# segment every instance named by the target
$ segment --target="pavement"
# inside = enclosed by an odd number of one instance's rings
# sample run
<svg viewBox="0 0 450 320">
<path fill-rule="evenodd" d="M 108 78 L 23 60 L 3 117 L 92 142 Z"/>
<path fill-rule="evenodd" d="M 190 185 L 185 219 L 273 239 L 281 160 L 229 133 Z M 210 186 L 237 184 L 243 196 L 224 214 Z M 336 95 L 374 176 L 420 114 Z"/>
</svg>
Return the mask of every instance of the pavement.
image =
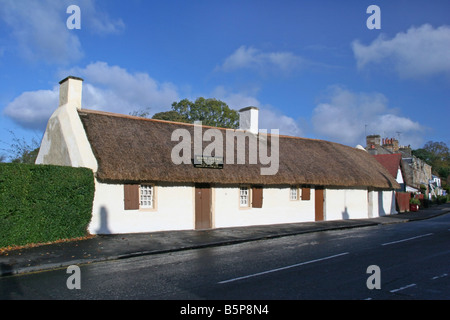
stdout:
<svg viewBox="0 0 450 320">
<path fill-rule="evenodd" d="M 375 218 L 296 223 L 225 228 L 201 230 L 168 231 L 145 233 L 105 235 L 97 235 L 86 239 L 55 243 L 38 246 L 7 251 L 0 254 L 0 277 L 12 275 L 67 267 L 71 265 L 80 265 L 104 261 L 122 259 L 148 255 L 216 246 L 220 246 L 252 241 L 316 232 L 373 226 L 396 223 L 403 223 L 431 218 L 450 212 L 450 203 L 439 205 L 413 212 L 409 212 Z"/>
</svg>

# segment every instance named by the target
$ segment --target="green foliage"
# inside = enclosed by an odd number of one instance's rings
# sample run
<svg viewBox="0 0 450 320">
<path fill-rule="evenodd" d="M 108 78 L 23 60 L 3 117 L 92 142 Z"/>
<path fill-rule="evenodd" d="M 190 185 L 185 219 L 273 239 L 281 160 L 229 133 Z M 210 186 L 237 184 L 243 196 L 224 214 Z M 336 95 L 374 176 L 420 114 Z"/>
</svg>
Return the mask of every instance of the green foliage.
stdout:
<svg viewBox="0 0 450 320">
<path fill-rule="evenodd" d="M 189 123 L 189 121 L 182 115 L 177 112 L 177 111 L 172 110 L 170 111 L 164 112 L 160 112 L 153 115 L 152 119 L 156 119 L 170 121 L 180 122 L 185 123 Z"/>
<path fill-rule="evenodd" d="M 150 108 L 148 107 L 143 109 L 135 110 L 129 113 L 129 115 L 134 116 L 148 118 L 150 114 Z"/>
<path fill-rule="evenodd" d="M 0 163 L 0 247 L 38 243 L 87 236 L 87 227 L 90 221 L 94 194 L 94 180 L 92 171 L 88 169 L 56 166 L 9 163 Z"/>
<path fill-rule="evenodd" d="M 449 176 L 450 172 L 450 154 L 449 149 L 444 142 L 438 142 L 428 141 L 421 149 L 413 150 L 412 153 L 415 156 L 423 160 L 428 164 L 432 166 L 432 170 L 434 174 L 438 175 L 442 178 L 445 179 Z"/>
<path fill-rule="evenodd" d="M 450 201 L 450 195 L 445 195 L 441 196 L 438 196 L 436 199 L 436 203 L 439 204 L 444 204 Z"/>
<path fill-rule="evenodd" d="M 27 141 L 23 138 L 18 138 L 13 131 L 9 131 L 11 138 L 11 143 L 0 141 L 3 144 L 9 145 L 9 149 L 1 149 L 10 153 L 10 162 L 15 163 L 25 163 L 34 164 L 36 159 L 39 152 L 39 143 L 36 138 L 32 138 L 31 141 Z M 2 155 L 0 158 L 0 163 L 6 161 L 6 156 Z"/>
<path fill-rule="evenodd" d="M 420 205 L 420 200 L 416 198 L 411 198 L 410 200 L 410 204 Z"/>
<path fill-rule="evenodd" d="M 239 115 L 237 111 L 229 108 L 225 102 L 211 98 L 207 99 L 200 97 L 193 102 L 187 99 L 184 99 L 178 102 L 173 102 L 171 111 L 158 113 L 153 116 L 153 119 L 167 120 L 180 122 L 193 123 L 196 121 L 201 121 L 202 125 L 209 126 L 238 129 L 239 125 Z"/>
</svg>

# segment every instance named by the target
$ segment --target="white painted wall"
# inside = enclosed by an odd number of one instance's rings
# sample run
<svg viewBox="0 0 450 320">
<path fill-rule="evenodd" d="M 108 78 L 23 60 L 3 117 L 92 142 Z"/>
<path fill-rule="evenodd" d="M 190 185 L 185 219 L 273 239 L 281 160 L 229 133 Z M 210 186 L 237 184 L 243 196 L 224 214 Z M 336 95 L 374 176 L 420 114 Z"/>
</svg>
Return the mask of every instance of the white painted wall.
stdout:
<svg viewBox="0 0 450 320">
<path fill-rule="evenodd" d="M 259 109 L 255 107 L 246 107 L 248 108 L 244 108 L 239 111 L 239 117 L 240 115 L 239 123 L 240 129 L 245 130 L 247 130 L 254 134 L 257 134 L 259 130 L 259 123 L 258 125 L 259 117 Z"/>
<path fill-rule="evenodd" d="M 379 216 L 389 215 L 399 213 L 396 211 L 395 200 L 395 192 L 393 191 L 378 191 L 378 210 Z"/>
<path fill-rule="evenodd" d="M 96 187 L 92 220 L 89 226 L 89 232 L 93 234 L 148 232 L 168 230 L 191 230 L 195 228 L 195 186 L 173 186 L 169 184 L 155 185 L 155 210 L 124 210 L 123 200 L 124 196 L 123 185 L 96 182 Z M 315 220 L 315 208 L 314 189 L 311 189 L 311 200 L 290 200 L 290 187 L 264 187 L 263 192 L 263 208 L 243 208 L 239 206 L 239 186 L 214 186 L 212 190 L 212 228 L 219 228 L 241 226 L 306 222 Z M 325 189 L 324 220 L 358 219 L 381 216 L 395 213 L 394 191 L 368 191 L 364 189 Z"/>
<path fill-rule="evenodd" d="M 93 153 L 85 132 L 75 104 L 68 103 L 57 108 L 49 120 L 43 137 L 38 155 L 36 160 L 36 164 L 48 164 L 90 168 L 95 172 L 98 167 L 97 162 Z"/>
<path fill-rule="evenodd" d="M 374 218 L 379 216 L 378 199 L 378 191 L 371 190 L 369 191 L 368 192 L 368 218 Z"/>
<path fill-rule="evenodd" d="M 141 210 L 124 210 L 124 188 L 122 184 L 109 184 L 96 181 L 95 188 L 96 186 L 93 208 L 93 214 L 92 219 L 88 228 L 91 234 L 126 233 L 149 232 L 167 230 L 185 230 L 194 228 L 194 189 L 190 186 L 177 186 L 155 185 L 155 209 Z"/>
<path fill-rule="evenodd" d="M 369 210 L 368 203 L 367 189 L 325 189 L 324 194 L 325 202 L 324 216 L 325 220 L 331 220 L 354 219 L 367 218 Z"/>
<path fill-rule="evenodd" d="M 396 176 L 396 181 L 400 184 L 404 183 L 404 181 L 402 173 L 400 168 L 398 168 L 397 177 Z"/>
<path fill-rule="evenodd" d="M 213 224 L 215 228 L 238 226 L 257 225 L 287 223 L 314 221 L 315 217 L 314 212 L 314 189 L 311 190 L 311 200 L 302 200 L 290 201 L 290 187 L 276 188 L 263 187 L 263 208 L 241 208 L 239 205 L 239 186 L 215 186 L 215 194 L 214 217 Z"/>
<path fill-rule="evenodd" d="M 156 206 L 154 210 L 124 210 L 123 200 L 124 196 L 123 184 L 116 184 L 102 183 L 97 181 L 93 209 L 93 216 L 88 229 L 90 233 L 95 234 L 149 232 L 168 230 L 184 230 L 195 229 L 195 188 L 191 186 L 156 185 L 155 191 Z M 289 188 L 264 188 L 263 195 L 263 208 L 240 208 L 239 203 L 239 186 L 227 187 L 212 187 L 213 202 L 212 207 L 212 222 L 213 228 L 269 224 L 290 223 L 314 221 L 314 190 L 311 190 L 311 200 L 299 200 L 293 201 L 289 199 Z"/>
<path fill-rule="evenodd" d="M 69 77 L 60 82 L 60 86 L 59 105 L 50 118 L 47 125 L 36 161 L 36 164 L 48 164 L 78 167 L 85 167 L 97 171 L 98 165 L 88 140 L 82 123 L 77 112 L 81 109 L 82 89 L 82 84 L 83 80 L 79 78 Z"/>
<path fill-rule="evenodd" d="M 395 207 L 395 192 L 393 191 L 373 190 L 369 190 L 367 194 L 368 204 L 368 213 L 367 217 L 361 217 L 364 218 L 374 218 L 387 215 L 394 214 L 398 213 Z M 350 219 L 357 218 L 362 218 L 360 217 L 354 217 L 353 215 L 349 217 Z M 362 202 L 362 196 L 361 199 Z"/>
</svg>

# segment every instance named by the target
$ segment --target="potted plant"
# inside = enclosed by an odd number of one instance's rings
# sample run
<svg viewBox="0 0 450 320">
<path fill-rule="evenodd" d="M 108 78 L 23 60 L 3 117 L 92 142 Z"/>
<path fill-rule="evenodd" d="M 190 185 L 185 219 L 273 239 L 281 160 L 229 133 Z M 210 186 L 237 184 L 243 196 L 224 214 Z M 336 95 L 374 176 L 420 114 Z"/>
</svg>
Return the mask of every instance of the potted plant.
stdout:
<svg viewBox="0 0 450 320">
<path fill-rule="evenodd" d="M 416 198 L 411 198 L 410 201 L 410 211 L 411 211 L 415 212 L 419 210 L 420 200 Z"/>
</svg>

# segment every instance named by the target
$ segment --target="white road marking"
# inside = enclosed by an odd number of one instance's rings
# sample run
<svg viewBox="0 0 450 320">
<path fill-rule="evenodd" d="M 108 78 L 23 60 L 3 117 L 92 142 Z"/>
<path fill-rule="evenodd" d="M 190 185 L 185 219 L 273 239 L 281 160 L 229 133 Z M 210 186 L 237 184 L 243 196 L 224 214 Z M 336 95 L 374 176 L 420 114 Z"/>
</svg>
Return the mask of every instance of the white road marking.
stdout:
<svg viewBox="0 0 450 320">
<path fill-rule="evenodd" d="M 432 233 L 427 233 L 429 234 L 420 235 L 415 237 L 399 240 L 391 242 L 381 244 L 383 245 L 381 246 L 389 245 L 393 244 L 407 241 L 419 238 L 429 236 L 434 234 Z"/>
<path fill-rule="evenodd" d="M 391 290 L 389 291 L 392 293 L 393 293 L 406 289 L 417 285 L 414 283 L 407 285 L 406 286 Z"/>
<path fill-rule="evenodd" d="M 231 279 L 218 282 L 218 284 L 222 284 L 236 281 L 245 279 L 262 275 L 275 272 L 284 270 L 300 266 L 317 262 L 330 259 L 349 254 L 349 252 L 344 252 L 346 253 L 342 253 L 335 255 L 326 257 L 313 260 L 300 263 L 292 265 L 274 269 L 266 271 L 248 275 Z"/>
<path fill-rule="evenodd" d="M 430 279 L 433 280 L 434 280 L 448 276 L 448 274 L 444 273 L 444 274 L 437 276 L 436 276 Z"/>
</svg>

